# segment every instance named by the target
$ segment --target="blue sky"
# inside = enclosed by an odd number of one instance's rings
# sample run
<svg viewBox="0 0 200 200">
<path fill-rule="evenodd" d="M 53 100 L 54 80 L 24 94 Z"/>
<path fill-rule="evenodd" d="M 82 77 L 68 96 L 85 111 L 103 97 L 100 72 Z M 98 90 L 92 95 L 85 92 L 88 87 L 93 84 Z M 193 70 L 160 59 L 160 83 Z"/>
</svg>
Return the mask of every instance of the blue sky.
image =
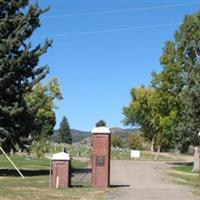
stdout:
<svg viewBox="0 0 200 200">
<path fill-rule="evenodd" d="M 42 26 L 34 34 L 32 38 L 33 45 L 43 41 L 45 37 L 51 38 L 54 40 L 52 48 L 41 58 L 40 65 L 47 64 L 50 66 L 50 72 L 47 79 L 58 76 L 64 100 L 56 103 L 60 108 L 56 110 L 57 122 L 56 128 L 64 115 L 68 118 L 71 128 L 83 130 L 91 130 L 92 128 L 99 119 L 104 119 L 109 127 L 124 127 L 121 122 L 123 118 L 122 111 L 122 107 L 127 105 L 130 101 L 130 89 L 142 85 L 140 84 L 149 85 L 151 80 L 151 73 L 153 70 L 160 71 L 161 67 L 159 63 L 159 59 L 165 41 L 173 39 L 174 32 L 182 21 L 185 15 L 196 12 L 200 7 L 200 1 L 157 0 L 114 0 L 39 0 L 39 5 L 44 8 L 50 4 L 51 10 L 41 17 Z"/>
</svg>

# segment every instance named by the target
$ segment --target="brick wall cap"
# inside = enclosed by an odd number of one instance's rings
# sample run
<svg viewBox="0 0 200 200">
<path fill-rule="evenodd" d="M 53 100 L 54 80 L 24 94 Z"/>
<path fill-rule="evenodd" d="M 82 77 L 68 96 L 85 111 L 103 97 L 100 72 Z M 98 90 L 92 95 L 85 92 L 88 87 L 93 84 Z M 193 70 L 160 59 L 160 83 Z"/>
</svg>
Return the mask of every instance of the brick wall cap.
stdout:
<svg viewBox="0 0 200 200">
<path fill-rule="evenodd" d="M 53 154 L 52 158 L 50 159 L 53 160 L 60 160 L 67 161 L 71 159 L 69 154 L 64 152 L 60 152 L 60 153 Z"/>
<path fill-rule="evenodd" d="M 96 127 L 92 129 L 92 133 L 101 133 L 110 134 L 111 133 L 109 128 L 105 127 Z"/>
</svg>

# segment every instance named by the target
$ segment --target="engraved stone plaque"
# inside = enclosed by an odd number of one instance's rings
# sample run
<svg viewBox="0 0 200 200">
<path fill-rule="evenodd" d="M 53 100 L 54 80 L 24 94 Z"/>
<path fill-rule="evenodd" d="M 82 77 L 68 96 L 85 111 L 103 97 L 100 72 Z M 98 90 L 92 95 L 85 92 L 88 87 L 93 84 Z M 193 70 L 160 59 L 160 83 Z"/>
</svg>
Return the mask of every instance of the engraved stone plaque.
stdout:
<svg viewBox="0 0 200 200">
<path fill-rule="evenodd" d="M 105 156 L 96 156 L 96 166 L 104 166 L 105 162 Z"/>
</svg>

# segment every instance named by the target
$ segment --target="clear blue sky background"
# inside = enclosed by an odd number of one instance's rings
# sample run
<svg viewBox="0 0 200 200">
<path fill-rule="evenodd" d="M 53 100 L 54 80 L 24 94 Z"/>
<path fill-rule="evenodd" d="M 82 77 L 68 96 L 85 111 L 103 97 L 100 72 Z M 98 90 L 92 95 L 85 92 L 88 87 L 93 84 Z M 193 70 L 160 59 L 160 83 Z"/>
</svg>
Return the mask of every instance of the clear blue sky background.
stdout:
<svg viewBox="0 0 200 200">
<path fill-rule="evenodd" d="M 51 6 L 50 11 L 41 17 L 42 25 L 34 34 L 32 38 L 33 45 L 43 41 L 45 37 L 53 38 L 54 42 L 52 48 L 41 59 L 40 64 L 48 64 L 50 67 L 50 72 L 47 79 L 58 76 L 64 100 L 56 103 L 60 108 L 56 110 L 57 120 L 57 128 L 64 114 L 68 118 L 71 128 L 83 130 L 90 130 L 99 119 L 104 119 L 109 127 L 123 127 L 121 121 L 123 118 L 122 111 L 122 107 L 129 104 L 130 98 L 130 88 L 142 85 L 140 84 L 149 85 L 151 80 L 151 73 L 153 70 L 160 71 L 161 67 L 159 63 L 159 59 L 165 41 L 173 39 L 174 33 L 186 14 L 190 14 L 196 12 L 200 7 L 200 1 L 168 0 L 111 0 L 38 0 L 41 7 Z"/>
</svg>

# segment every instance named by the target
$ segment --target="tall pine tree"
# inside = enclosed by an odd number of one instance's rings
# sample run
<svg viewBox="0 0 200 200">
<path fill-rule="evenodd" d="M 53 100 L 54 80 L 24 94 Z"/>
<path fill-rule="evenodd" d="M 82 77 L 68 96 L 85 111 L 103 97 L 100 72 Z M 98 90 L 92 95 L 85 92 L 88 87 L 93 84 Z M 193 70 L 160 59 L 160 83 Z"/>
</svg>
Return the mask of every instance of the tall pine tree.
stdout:
<svg viewBox="0 0 200 200">
<path fill-rule="evenodd" d="M 30 5 L 29 0 L 1 0 L 0 3 L 0 144 L 8 153 L 11 149 L 15 150 L 16 143 L 17 144 L 22 147 L 28 142 L 28 138 L 32 130 L 34 130 L 35 124 L 35 118 L 34 114 L 38 104 L 31 108 L 28 108 L 24 99 L 25 95 L 32 90 L 33 86 L 36 84 L 46 76 L 49 70 L 47 66 L 38 67 L 39 57 L 46 52 L 51 45 L 52 41 L 46 39 L 43 45 L 39 45 L 35 47 L 31 46 L 30 38 L 35 30 L 40 27 L 40 15 L 47 11 L 48 9 L 43 10 L 36 4 Z"/>
<path fill-rule="evenodd" d="M 63 117 L 63 118 L 60 124 L 59 130 L 59 134 L 58 139 L 60 143 L 63 143 L 72 144 L 72 138 L 70 128 L 69 123 L 66 117 Z"/>
</svg>

